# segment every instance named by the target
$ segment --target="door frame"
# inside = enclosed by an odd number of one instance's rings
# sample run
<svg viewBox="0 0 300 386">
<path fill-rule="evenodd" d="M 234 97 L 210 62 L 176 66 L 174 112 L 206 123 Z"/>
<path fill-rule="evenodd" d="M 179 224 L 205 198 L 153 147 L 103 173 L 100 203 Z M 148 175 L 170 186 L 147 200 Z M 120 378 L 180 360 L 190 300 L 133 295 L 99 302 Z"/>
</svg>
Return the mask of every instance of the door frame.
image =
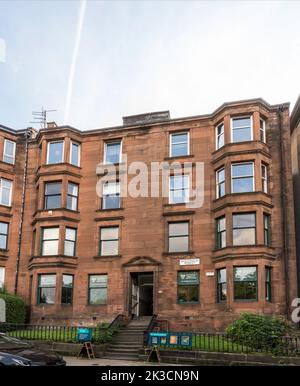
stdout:
<svg viewBox="0 0 300 386">
<path fill-rule="evenodd" d="M 134 270 L 129 270 L 127 274 L 127 288 L 126 295 L 127 293 L 126 300 L 126 308 L 128 316 L 131 318 L 133 317 L 132 308 L 132 283 L 133 275 L 144 274 L 148 274 L 152 273 L 153 279 L 153 307 L 152 314 L 156 314 L 157 300 L 157 271 L 154 269 L 144 270 L 146 269 L 138 269 Z M 138 307 L 138 311 L 137 316 L 139 316 L 139 304 Z"/>
</svg>

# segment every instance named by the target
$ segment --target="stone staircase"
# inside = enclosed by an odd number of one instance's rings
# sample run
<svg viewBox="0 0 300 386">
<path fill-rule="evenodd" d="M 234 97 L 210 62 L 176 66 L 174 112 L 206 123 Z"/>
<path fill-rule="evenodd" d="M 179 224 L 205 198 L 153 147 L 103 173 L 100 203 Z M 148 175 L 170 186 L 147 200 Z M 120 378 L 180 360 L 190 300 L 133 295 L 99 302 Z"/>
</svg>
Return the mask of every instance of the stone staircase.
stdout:
<svg viewBox="0 0 300 386">
<path fill-rule="evenodd" d="M 138 360 L 138 353 L 139 349 L 143 347 L 143 332 L 147 329 L 152 317 L 150 316 L 146 316 L 133 319 L 126 327 L 122 328 L 119 332 L 113 339 L 110 345 L 107 349 L 103 358 L 108 359 L 133 360 Z"/>
</svg>

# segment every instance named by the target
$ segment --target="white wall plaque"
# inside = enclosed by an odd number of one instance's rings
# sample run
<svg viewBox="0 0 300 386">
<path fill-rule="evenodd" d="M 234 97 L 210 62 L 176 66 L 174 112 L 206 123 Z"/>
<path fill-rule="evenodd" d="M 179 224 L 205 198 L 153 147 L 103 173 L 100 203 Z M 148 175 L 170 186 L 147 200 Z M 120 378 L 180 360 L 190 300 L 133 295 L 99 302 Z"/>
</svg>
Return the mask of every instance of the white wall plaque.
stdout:
<svg viewBox="0 0 300 386">
<path fill-rule="evenodd" d="M 215 275 L 214 271 L 208 271 L 207 273 L 206 271 L 206 276 L 209 276 L 210 277 Z"/>
<path fill-rule="evenodd" d="M 196 265 L 200 264 L 200 259 L 180 259 L 179 264 L 182 265 Z"/>
</svg>

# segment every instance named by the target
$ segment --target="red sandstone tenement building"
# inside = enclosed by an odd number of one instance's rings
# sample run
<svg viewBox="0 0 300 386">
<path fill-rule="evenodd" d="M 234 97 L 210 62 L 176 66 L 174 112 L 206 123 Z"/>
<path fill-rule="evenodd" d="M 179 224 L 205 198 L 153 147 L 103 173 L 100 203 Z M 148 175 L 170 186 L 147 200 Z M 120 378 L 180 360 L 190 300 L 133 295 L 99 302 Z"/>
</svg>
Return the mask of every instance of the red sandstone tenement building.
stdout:
<svg viewBox="0 0 300 386">
<path fill-rule="evenodd" d="M 0 280 L 10 292 L 17 291 L 30 306 L 31 322 L 80 323 L 89 324 L 111 319 L 120 313 L 130 317 L 156 314 L 161 319 L 168 320 L 174 328 L 183 329 L 195 328 L 203 330 L 221 329 L 242 311 L 289 316 L 291 300 L 297 296 L 296 256 L 290 138 L 289 104 L 270 105 L 260 98 L 224 104 L 211 114 L 175 119 L 171 119 L 167 111 L 123 118 L 123 126 L 85 131 L 53 124 L 42 130 L 16 131 L 0 125 Z M 103 198 L 96 195 L 96 183 L 103 176 L 95 174 L 98 163 L 115 164 L 119 171 L 126 153 L 128 165 L 134 161 L 144 162 L 150 170 L 151 162 L 190 162 L 194 170 L 197 162 L 204 162 L 204 203 L 199 209 L 186 207 L 191 187 L 189 178 L 170 175 L 169 197 L 120 197 L 121 178 L 103 185 Z"/>
</svg>

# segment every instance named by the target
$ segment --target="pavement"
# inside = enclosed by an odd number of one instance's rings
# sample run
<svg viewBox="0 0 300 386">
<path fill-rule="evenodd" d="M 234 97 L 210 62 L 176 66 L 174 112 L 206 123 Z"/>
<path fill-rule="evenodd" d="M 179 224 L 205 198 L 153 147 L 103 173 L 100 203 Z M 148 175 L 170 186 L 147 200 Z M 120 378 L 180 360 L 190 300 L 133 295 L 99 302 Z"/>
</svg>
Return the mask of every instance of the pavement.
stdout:
<svg viewBox="0 0 300 386">
<path fill-rule="evenodd" d="M 64 357 L 64 360 L 67 362 L 67 366 L 161 366 L 159 365 L 166 366 L 182 366 L 182 365 L 162 363 L 162 364 L 158 363 L 150 362 L 152 363 L 141 361 L 133 361 L 119 360 L 103 359 L 99 358 L 93 359 L 82 358 L 70 357 Z"/>
</svg>

